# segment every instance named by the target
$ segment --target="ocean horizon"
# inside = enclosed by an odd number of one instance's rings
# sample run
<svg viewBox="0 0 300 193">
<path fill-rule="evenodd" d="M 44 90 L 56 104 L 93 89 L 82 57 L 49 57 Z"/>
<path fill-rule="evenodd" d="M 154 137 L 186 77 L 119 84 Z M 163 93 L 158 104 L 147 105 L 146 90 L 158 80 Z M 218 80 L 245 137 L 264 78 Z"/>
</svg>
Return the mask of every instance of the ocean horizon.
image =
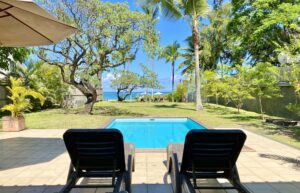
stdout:
<svg viewBox="0 0 300 193">
<path fill-rule="evenodd" d="M 112 91 L 108 91 L 107 93 L 107 91 L 102 94 L 104 94 L 103 96 L 104 100 L 115 100 L 119 99 L 117 97 L 117 92 Z M 128 100 L 135 100 L 136 96 L 140 96 L 144 93 L 146 92 L 132 92 L 132 94 L 125 99 Z M 164 94 L 161 95 L 169 94 L 171 92 L 160 92 Z M 151 95 L 151 92 L 149 92 L 149 95 Z M 155 91 L 154 93 L 156 93 Z"/>
</svg>

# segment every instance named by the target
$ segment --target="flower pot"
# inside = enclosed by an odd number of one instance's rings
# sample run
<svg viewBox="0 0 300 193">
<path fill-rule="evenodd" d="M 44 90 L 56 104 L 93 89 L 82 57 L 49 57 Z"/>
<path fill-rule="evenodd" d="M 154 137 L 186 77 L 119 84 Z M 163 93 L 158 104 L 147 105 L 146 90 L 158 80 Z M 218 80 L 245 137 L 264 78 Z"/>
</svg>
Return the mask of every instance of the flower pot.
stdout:
<svg viewBox="0 0 300 193">
<path fill-rule="evenodd" d="M 25 118 L 23 117 L 16 117 L 6 116 L 2 118 L 2 127 L 3 131 L 8 132 L 17 132 L 25 129 Z"/>
</svg>

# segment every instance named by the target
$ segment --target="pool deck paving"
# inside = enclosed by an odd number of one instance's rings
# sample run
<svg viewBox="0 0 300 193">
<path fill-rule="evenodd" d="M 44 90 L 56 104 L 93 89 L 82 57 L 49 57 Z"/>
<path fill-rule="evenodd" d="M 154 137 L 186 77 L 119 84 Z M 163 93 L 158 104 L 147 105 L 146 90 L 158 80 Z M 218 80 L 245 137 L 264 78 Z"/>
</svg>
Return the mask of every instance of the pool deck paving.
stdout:
<svg viewBox="0 0 300 193">
<path fill-rule="evenodd" d="M 43 129 L 29 130 L 31 129 L 16 133 L 0 133 L 0 193 L 53 193 L 59 191 L 66 181 L 69 163 L 70 161 L 62 139 L 62 135 L 65 130 Z M 242 183 L 253 193 L 300 193 L 300 150 L 288 146 L 274 141 L 259 135 L 246 131 L 248 137 L 246 142 L 246 146 L 240 156 L 237 164 Z M 166 167 L 166 151 L 144 152 L 139 150 L 136 154 L 136 168 L 133 174 L 133 193 L 173 193 Z M 75 189 L 71 192 L 78 193 L 98 193 L 111 192 L 111 189 Z M 221 179 L 217 181 L 211 180 L 202 183 L 215 184 L 221 186 L 225 186 L 229 184 L 224 180 Z M 203 190 L 200 192 L 210 193 L 237 192 L 233 190 Z M 92 183 L 93 179 L 88 180 L 84 180 L 80 183 Z"/>
</svg>

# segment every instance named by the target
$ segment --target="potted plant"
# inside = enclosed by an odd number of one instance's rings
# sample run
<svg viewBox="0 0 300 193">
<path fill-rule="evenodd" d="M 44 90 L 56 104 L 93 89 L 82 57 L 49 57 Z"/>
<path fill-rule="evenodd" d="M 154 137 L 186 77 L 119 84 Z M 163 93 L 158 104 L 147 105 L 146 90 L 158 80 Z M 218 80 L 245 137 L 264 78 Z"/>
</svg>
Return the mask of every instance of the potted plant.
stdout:
<svg viewBox="0 0 300 193">
<path fill-rule="evenodd" d="M 6 88 L 10 91 L 11 96 L 7 96 L 12 102 L 12 103 L 4 106 L 1 110 L 4 111 L 10 111 L 11 115 L 12 116 L 7 116 L 2 118 L 3 127 L 2 125 L 3 131 L 20 131 L 25 129 L 25 125 L 24 112 L 28 111 L 33 108 L 32 107 L 30 100 L 28 97 L 30 96 L 39 100 L 42 106 L 44 104 L 45 98 L 39 93 L 23 86 L 22 87 L 22 83 L 21 79 L 16 79 L 12 77 L 10 77 L 11 86 Z"/>
</svg>

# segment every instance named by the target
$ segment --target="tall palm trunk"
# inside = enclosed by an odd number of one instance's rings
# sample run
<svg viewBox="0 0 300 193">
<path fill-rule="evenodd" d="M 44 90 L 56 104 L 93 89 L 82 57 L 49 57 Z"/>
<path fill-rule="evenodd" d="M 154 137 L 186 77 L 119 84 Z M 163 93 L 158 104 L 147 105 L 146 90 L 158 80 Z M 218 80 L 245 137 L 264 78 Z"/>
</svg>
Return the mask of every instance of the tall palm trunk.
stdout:
<svg viewBox="0 0 300 193">
<path fill-rule="evenodd" d="M 153 58 L 152 65 L 152 101 L 154 101 L 154 60 Z"/>
<path fill-rule="evenodd" d="M 203 109 L 203 107 L 201 97 L 201 90 L 200 85 L 201 87 L 200 76 L 200 71 L 199 54 L 199 39 L 198 22 L 197 17 L 196 17 L 194 18 L 193 19 L 193 24 L 192 28 L 193 40 L 194 47 L 195 61 L 195 75 L 196 93 L 196 111 L 204 110 Z"/>
<path fill-rule="evenodd" d="M 172 64 L 172 103 L 174 103 L 174 83 L 175 69 L 175 61 L 173 61 Z"/>
</svg>

